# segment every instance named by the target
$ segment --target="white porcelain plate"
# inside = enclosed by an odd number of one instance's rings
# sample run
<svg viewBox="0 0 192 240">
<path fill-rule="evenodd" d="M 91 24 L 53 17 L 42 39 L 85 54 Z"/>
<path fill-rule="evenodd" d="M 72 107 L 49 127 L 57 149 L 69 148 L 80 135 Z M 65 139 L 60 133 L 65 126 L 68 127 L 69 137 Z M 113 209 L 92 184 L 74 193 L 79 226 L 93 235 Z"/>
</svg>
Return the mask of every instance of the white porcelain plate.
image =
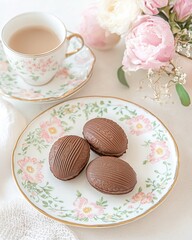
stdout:
<svg viewBox="0 0 192 240">
<path fill-rule="evenodd" d="M 171 134 L 160 120 L 146 110 L 139 106 L 124 100 L 110 97 L 85 97 L 68 101 L 55 106 L 46 111 L 34 119 L 23 132 L 19 138 L 13 153 L 13 172 L 17 185 L 25 197 L 33 206 L 46 215 L 50 217 L 68 224 L 90 227 L 104 227 L 117 225 L 133 221 L 149 212 L 161 203 L 169 193 L 176 181 L 179 166 L 178 151 L 176 144 Z M 78 176 L 74 179 L 67 181 L 63 181 L 59 180 L 53 176 L 49 168 L 48 157 L 51 146 L 59 137 L 70 134 L 75 135 L 82 136 L 82 130 L 85 123 L 90 119 L 96 117 L 103 117 L 111 119 L 116 122 L 123 128 L 127 135 L 129 143 L 128 151 L 120 158 L 126 161 L 133 167 L 137 174 L 137 183 L 133 191 L 127 194 L 121 195 L 116 195 L 103 194 L 92 187 L 88 182 L 86 178 L 85 170 Z M 97 156 L 95 153 L 91 152 L 90 161 Z"/>
<path fill-rule="evenodd" d="M 1 42 L 0 43 L 0 93 L 4 96 L 23 101 L 38 102 L 50 102 L 59 100 L 67 97 L 73 94 L 86 84 L 90 77 L 91 77 L 95 61 L 95 57 L 91 50 L 86 46 L 85 46 L 77 53 L 65 59 L 63 63 L 62 67 L 51 81 L 45 85 L 41 86 L 32 86 L 24 82 L 24 80 L 16 74 L 14 70 L 10 67 L 3 50 Z M 78 47 L 80 43 L 78 38 L 73 38 L 70 42 L 69 51 Z M 70 35 L 70 33 L 67 34 Z"/>
</svg>

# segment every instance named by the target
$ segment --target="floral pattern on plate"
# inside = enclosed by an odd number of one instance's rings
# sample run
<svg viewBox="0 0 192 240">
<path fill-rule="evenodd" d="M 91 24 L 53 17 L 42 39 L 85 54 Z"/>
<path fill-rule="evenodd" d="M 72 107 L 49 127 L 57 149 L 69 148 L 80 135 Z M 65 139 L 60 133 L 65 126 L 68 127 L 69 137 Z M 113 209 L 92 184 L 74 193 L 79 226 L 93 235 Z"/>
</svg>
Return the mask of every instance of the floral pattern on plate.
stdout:
<svg viewBox="0 0 192 240">
<path fill-rule="evenodd" d="M 91 51 L 87 46 L 84 46 L 81 51 L 65 59 L 63 63 L 62 67 L 51 81 L 45 85 L 41 86 L 32 86 L 24 82 L 24 80 L 16 74 L 12 68 L 10 67 L 3 50 L 1 42 L 0 44 L 0 91 L 4 96 L 19 100 L 25 101 L 38 102 L 49 102 L 59 100 L 69 96 L 74 93 L 87 83 L 92 73 L 95 61 L 95 57 Z M 49 64 L 52 67 L 53 64 L 51 59 L 50 62 L 44 62 L 38 63 L 34 66 L 28 66 L 33 68 L 34 71 L 44 71 Z M 75 49 L 79 45 L 79 41 L 77 38 L 73 38 L 70 42 L 69 50 Z"/>
<path fill-rule="evenodd" d="M 90 227 L 94 226 L 101 227 L 111 226 L 132 221 L 144 215 L 160 203 L 170 191 L 175 183 L 177 177 L 179 164 L 177 147 L 174 140 L 169 132 L 163 124 L 154 116 L 144 109 L 132 103 L 120 99 L 105 97 L 86 97 L 68 101 L 55 106 L 42 114 L 32 121 L 19 138 L 14 150 L 13 159 L 13 170 L 15 179 L 21 191 L 30 203 L 50 217 L 69 224 L 73 224 Z M 137 174 L 137 183 L 133 191 L 127 194 L 115 196 L 101 193 L 90 186 L 86 178 L 85 169 L 79 176 L 69 181 L 61 181 L 55 178 L 49 170 L 48 155 L 52 144 L 62 135 L 74 134 L 82 136 L 82 130 L 86 121 L 96 117 L 105 117 L 114 120 L 123 128 L 127 135 L 129 142 L 129 147 L 127 151 L 121 158 L 129 163 L 133 167 Z M 97 156 L 94 152 L 91 152 L 90 161 Z"/>
</svg>

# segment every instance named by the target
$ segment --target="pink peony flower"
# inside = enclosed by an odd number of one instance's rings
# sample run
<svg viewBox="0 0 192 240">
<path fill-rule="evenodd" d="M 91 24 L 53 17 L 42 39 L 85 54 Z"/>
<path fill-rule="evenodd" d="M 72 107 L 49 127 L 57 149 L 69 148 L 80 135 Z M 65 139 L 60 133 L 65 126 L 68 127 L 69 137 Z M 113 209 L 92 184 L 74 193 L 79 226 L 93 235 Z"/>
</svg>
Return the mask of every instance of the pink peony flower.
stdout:
<svg viewBox="0 0 192 240">
<path fill-rule="evenodd" d="M 109 49 L 113 47 L 119 42 L 120 38 L 117 34 L 112 34 L 108 31 L 102 28 L 97 20 L 98 8 L 95 4 L 93 4 L 85 10 L 82 15 L 82 20 L 80 24 L 79 31 L 82 36 L 83 36 L 85 43 L 91 47 L 102 50 L 107 49 Z"/>
<path fill-rule="evenodd" d="M 173 57 L 175 51 L 174 46 L 174 38 L 169 25 L 166 21 L 161 18 L 156 16 L 151 16 L 146 15 L 138 17 L 138 18 L 133 27 L 130 31 L 125 38 L 126 44 L 126 48 L 123 59 L 122 63 L 125 71 L 135 71 L 139 69 L 158 69 L 162 66 L 166 66 Z"/>
<path fill-rule="evenodd" d="M 135 117 L 128 120 L 127 124 L 130 126 L 130 132 L 133 136 L 134 135 L 138 136 L 152 130 L 152 126 L 149 119 L 145 118 L 143 115 L 139 115 Z"/>
<path fill-rule="evenodd" d="M 86 218 L 90 219 L 96 217 L 94 216 L 102 215 L 104 211 L 104 209 L 103 207 L 96 204 L 97 203 L 88 202 L 88 200 L 87 199 L 83 197 L 78 197 L 74 203 L 75 209 L 74 209 L 76 213 L 78 218 L 81 219 Z"/>
<path fill-rule="evenodd" d="M 174 6 L 174 8 L 173 8 L 176 13 L 176 17 L 178 21 L 183 21 L 187 19 L 192 13 L 192 0 L 177 0 Z"/>
<path fill-rule="evenodd" d="M 56 117 L 52 117 L 50 121 L 47 121 L 40 124 L 41 132 L 41 138 L 45 139 L 45 141 L 49 143 L 55 140 L 56 140 L 64 134 L 64 129 L 63 129 L 61 121 Z"/>
<path fill-rule="evenodd" d="M 167 145 L 166 146 L 166 142 L 161 141 L 157 141 L 155 142 L 150 145 L 151 151 L 151 153 L 149 155 L 149 162 L 154 163 L 159 162 L 161 160 L 165 160 L 169 158 L 170 154 L 170 152 Z"/>
<path fill-rule="evenodd" d="M 141 0 L 139 1 L 140 5 L 140 6 L 144 13 L 150 15 L 156 15 L 160 12 L 159 11 L 158 9 L 164 7 L 168 5 L 168 0 Z"/>
<path fill-rule="evenodd" d="M 43 167 L 41 163 L 35 158 L 26 157 L 23 159 L 18 161 L 18 165 L 21 167 L 22 173 L 22 177 L 23 179 L 28 181 L 32 183 L 38 183 L 42 182 L 43 177 L 44 177 L 41 172 L 42 167 Z"/>
</svg>

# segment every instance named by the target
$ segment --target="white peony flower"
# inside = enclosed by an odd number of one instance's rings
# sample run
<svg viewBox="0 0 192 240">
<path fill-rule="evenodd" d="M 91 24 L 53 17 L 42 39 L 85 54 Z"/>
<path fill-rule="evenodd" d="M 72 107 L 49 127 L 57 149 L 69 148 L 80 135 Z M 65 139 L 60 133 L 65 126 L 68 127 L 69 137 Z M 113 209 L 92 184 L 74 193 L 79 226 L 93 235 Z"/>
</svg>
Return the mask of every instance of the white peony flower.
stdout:
<svg viewBox="0 0 192 240">
<path fill-rule="evenodd" d="M 117 33 L 115 34 L 121 35 L 128 31 L 131 26 L 132 23 L 136 20 L 137 16 L 141 14 L 141 10 L 137 1 L 135 0 L 101 0 L 99 3 L 99 9 L 98 18 L 100 25 L 104 28 L 108 30 L 112 33 Z"/>
</svg>

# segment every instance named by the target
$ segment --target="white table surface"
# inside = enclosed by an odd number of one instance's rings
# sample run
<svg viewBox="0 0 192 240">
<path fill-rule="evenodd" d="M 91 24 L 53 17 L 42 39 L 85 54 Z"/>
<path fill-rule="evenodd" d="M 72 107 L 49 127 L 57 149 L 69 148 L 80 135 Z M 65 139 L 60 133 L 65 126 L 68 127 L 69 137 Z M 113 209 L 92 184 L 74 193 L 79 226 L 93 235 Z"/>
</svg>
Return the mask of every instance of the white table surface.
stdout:
<svg viewBox="0 0 192 240">
<path fill-rule="evenodd" d="M 144 217 L 134 222 L 119 227 L 104 229 L 91 229 L 71 227 L 76 233 L 80 240 L 121 240 L 126 239 L 141 240 L 161 240 L 172 239 L 176 240 L 185 239 L 185 240 L 192 239 L 192 145 L 192 107 L 186 108 L 180 105 L 176 95 L 166 104 L 161 105 L 149 99 L 145 99 L 144 96 L 149 95 L 147 87 L 142 91 L 137 90 L 139 80 L 143 75 L 137 74 L 135 78 L 130 82 L 131 87 L 128 89 L 122 86 L 118 81 L 116 77 L 116 70 L 121 64 L 122 57 L 124 48 L 122 43 L 121 43 L 110 51 L 94 51 L 97 60 L 91 80 L 77 93 L 70 98 L 89 95 L 112 96 L 123 98 L 139 104 L 143 106 L 160 118 L 172 133 L 178 145 L 180 153 L 180 162 L 181 162 L 178 180 L 174 188 L 163 203 L 156 209 Z M 47 11 L 55 14 L 62 19 L 69 30 L 76 31 L 79 23 L 81 12 L 88 4 L 92 0 L 29 0 L 25 1 L 21 0 L 0 0 L 0 30 L 6 22 L 12 17 L 20 13 L 28 11 Z M 41 104 L 27 103 L 9 100 L 17 109 L 21 111 L 28 121 L 32 120 L 36 115 L 54 104 Z M 0 194 L 0 201 L 7 201 L 21 196 L 10 174 L 10 182 L 4 181 L 0 183 L 0 187 L 5 189 L 4 194 Z M 192 74 L 190 67 L 189 65 L 187 71 Z M 9 175 L 11 169 L 5 169 Z"/>
</svg>

